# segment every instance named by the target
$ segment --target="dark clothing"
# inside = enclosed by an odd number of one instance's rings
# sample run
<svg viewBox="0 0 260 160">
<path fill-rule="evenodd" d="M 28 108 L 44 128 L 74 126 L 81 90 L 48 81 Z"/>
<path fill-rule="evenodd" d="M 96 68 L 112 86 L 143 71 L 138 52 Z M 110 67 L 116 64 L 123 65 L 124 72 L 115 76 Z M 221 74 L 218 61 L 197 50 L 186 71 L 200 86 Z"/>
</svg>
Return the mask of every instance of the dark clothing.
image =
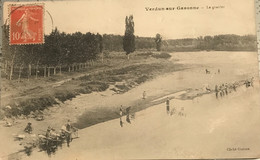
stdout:
<svg viewBox="0 0 260 160">
<path fill-rule="evenodd" d="M 66 126 L 66 130 L 69 131 L 71 131 L 72 127 L 70 124 L 67 124 Z"/>
<path fill-rule="evenodd" d="M 130 114 L 131 107 L 127 107 L 129 108 L 126 108 L 126 113 L 127 115 Z"/>
<path fill-rule="evenodd" d="M 168 98 L 166 101 L 166 105 L 169 106 L 170 102 Z"/>
<path fill-rule="evenodd" d="M 68 148 L 70 145 L 71 140 L 72 142 L 72 138 L 70 133 L 66 133 L 66 139 Z"/>
<path fill-rule="evenodd" d="M 29 133 L 33 132 L 31 131 L 33 130 L 31 125 L 27 125 L 25 129 L 24 130 L 25 132 Z"/>
<path fill-rule="evenodd" d="M 234 91 L 236 91 L 236 85 L 234 83 L 233 86 Z"/>
<path fill-rule="evenodd" d="M 67 123 L 69 124 L 66 124 L 66 129 L 67 131 L 65 135 L 66 135 L 67 146 L 69 147 L 70 145 L 71 140 L 72 142 L 72 137 L 71 132 L 73 128 L 71 124 Z"/>
<path fill-rule="evenodd" d="M 218 94 L 219 90 L 217 85 L 215 86 L 216 98 L 218 98 Z"/>
<path fill-rule="evenodd" d="M 129 114 L 127 114 L 126 119 L 127 122 L 131 124 L 131 123 L 130 119 Z"/>
<path fill-rule="evenodd" d="M 168 114 L 170 110 L 170 102 L 168 98 L 166 101 L 166 110 Z"/>
<path fill-rule="evenodd" d="M 120 122 L 120 126 L 123 127 L 123 123 L 121 119 Z"/>
<path fill-rule="evenodd" d="M 223 92 L 221 90 L 220 92 L 220 96 L 222 97 L 223 96 Z"/>
<path fill-rule="evenodd" d="M 170 108 L 167 104 L 166 110 L 167 108 L 167 112 L 169 112 Z"/>
<path fill-rule="evenodd" d="M 48 139 L 51 135 L 50 131 L 47 131 L 45 136 L 46 136 Z"/>
<path fill-rule="evenodd" d="M 225 94 L 228 95 L 228 87 L 229 86 L 225 85 Z"/>
</svg>

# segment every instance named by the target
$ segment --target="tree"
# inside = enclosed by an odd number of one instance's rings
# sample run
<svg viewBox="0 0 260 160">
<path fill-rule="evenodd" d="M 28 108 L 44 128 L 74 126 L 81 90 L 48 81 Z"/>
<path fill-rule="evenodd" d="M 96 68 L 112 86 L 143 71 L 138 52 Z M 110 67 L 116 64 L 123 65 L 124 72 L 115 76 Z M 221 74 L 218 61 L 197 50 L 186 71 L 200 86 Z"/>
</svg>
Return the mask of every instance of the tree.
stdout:
<svg viewBox="0 0 260 160">
<path fill-rule="evenodd" d="M 98 41 L 99 54 L 100 52 L 101 54 L 102 60 L 102 64 L 104 60 L 103 47 L 103 39 L 102 34 L 101 36 L 98 32 L 97 35 L 96 34 Z"/>
<path fill-rule="evenodd" d="M 155 39 L 156 47 L 157 51 L 161 51 L 162 42 L 162 38 L 160 34 L 158 33 L 157 32 Z"/>
<path fill-rule="evenodd" d="M 128 57 L 129 60 L 129 54 L 135 51 L 135 43 L 134 26 L 133 15 L 128 16 L 130 17 L 126 16 L 125 21 L 125 33 L 123 39 L 123 48 L 126 53 L 126 54 Z"/>
</svg>

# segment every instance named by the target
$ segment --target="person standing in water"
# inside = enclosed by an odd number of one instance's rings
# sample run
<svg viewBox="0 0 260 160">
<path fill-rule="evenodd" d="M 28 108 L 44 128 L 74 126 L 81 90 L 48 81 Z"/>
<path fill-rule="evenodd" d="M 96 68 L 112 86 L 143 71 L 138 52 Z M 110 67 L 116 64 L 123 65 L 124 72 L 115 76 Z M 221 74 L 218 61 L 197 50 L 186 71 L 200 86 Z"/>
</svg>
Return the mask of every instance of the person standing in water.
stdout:
<svg viewBox="0 0 260 160">
<path fill-rule="evenodd" d="M 123 108 L 121 104 L 119 111 L 120 117 L 120 119 L 123 115 Z"/>
<path fill-rule="evenodd" d="M 218 99 L 218 94 L 219 90 L 218 89 L 218 85 L 215 85 L 216 98 Z"/>
<path fill-rule="evenodd" d="M 144 91 L 143 94 L 143 99 L 146 99 L 146 91 Z"/>
<path fill-rule="evenodd" d="M 170 101 L 168 97 L 167 96 L 166 105 L 166 109 L 168 115 L 170 111 Z"/>
<path fill-rule="evenodd" d="M 130 118 L 130 114 L 131 106 L 130 106 L 126 108 L 126 121 L 131 124 Z"/>
</svg>

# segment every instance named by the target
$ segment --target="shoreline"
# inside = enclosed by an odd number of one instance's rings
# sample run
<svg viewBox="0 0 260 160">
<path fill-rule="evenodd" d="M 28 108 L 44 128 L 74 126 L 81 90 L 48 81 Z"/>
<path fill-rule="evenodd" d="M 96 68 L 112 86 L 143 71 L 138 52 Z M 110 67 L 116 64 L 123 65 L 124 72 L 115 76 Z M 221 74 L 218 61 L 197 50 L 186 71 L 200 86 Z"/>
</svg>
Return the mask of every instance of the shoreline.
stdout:
<svg viewBox="0 0 260 160">
<path fill-rule="evenodd" d="M 187 110 L 186 106 L 187 104 L 185 103 L 202 103 L 200 102 L 204 98 L 203 102 L 208 97 L 214 98 L 215 97 L 214 93 L 210 92 L 200 95 L 195 96 L 193 97 L 194 99 L 184 99 L 183 100 L 182 96 L 189 93 L 188 89 L 185 91 L 179 91 L 172 93 L 170 93 L 170 101 L 174 103 L 171 109 L 176 108 L 179 113 L 174 113 L 173 117 L 174 116 L 181 117 L 191 116 L 189 115 L 191 111 L 187 112 L 187 111 L 191 109 L 191 108 Z M 135 116 L 137 117 L 137 120 L 141 117 L 148 111 L 153 110 L 158 110 L 156 109 L 157 107 L 155 106 L 162 106 L 159 108 L 164 108 L 165 98 L 163 98 L 169 95 L 167 94 L 163 96 L 162 95 L 157 97 L 157 98 L 153 97 L 147 107 L 141 110 L 135 112 Z M 96 124 L 79 130 L 80 139 L 81 138 L 86 139 L 85 132 L 89 132 L 92 128 L 99 128 L 104 125 L 108 124 L 113 123 L 116 121 L 120 122 L 119 121 L 119 117 L 113 119 L 102 122 Z M 10 155 L 15 155 L 19 157 L 24 157 L 24 156 L 29 159 L 31 157 L 25 154 L 25 150 L 21 150 L 16 152 L 9 155 L 8 156 L 10 159 Z M 237 94 L 242 94 L 244 86 L 240 86 L 237 92 L 234 92 L 235 96 Z M 132 125 L 125 122 L 125 115 L 123 115 L 122 118 L 124 122 L 124 126 L 123 128 L 126 127 L 128 128 Z M 40 150 L 36 147 L 31 149 L 32 154 L 38 150 Z M 183 107 L 179 106 L 183 103 L 183 105 L 186 104 L 185 111 L 181 111 Z M 59 148 L 58 147 L 57 152 L 64 152 L 63 148 Z M 219 101 L 227 101 L 225 97 L 222 98 L 224 99 L 220 98 Z M 134 125 L 135 123 L 135 118 L 131 120 Z M 122 128 L 120 126 L 119 128 L 119 122 L 118 124 L 118 129 Z M 199 102 L 198 100 L 193 100 L 196 99 L 200 98 Z M 258 84 L 255 88 L 259 88 Z M 73 142 L 72 142 L 71 146 L 74 146 Z M 73 140 L 75 141 L 80 142 L 77 140 Z M 43 154 L 48 154 L 46 153 L 40 153 Z M 231 96 L 232 98 L 232 94 L 231 92 Z M 58 153 L 59 155 L 62 153 Z M 229 95 L 226 96 L 229 97 Z"/>
</svg>

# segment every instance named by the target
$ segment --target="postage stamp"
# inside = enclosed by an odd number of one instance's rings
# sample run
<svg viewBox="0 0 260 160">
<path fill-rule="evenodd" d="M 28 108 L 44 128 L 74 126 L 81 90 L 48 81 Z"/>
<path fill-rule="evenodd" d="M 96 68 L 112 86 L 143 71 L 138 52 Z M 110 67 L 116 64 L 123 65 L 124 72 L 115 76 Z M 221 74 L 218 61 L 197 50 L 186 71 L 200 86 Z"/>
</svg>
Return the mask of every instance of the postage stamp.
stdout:
<svg viewBox="0 0 260 160">
<path fill-rule="evenodd" d="M 44 5 L 42 4 L 33 4 L 29 5 L 28 4 L 24 5 L 10 5 L 9 12 L 10 10 L 10 26 L 9 31 L 10 45 L 14 45 L 33 44 L 39 44 L 44 43 L 44 29 L 43 25 L 44 11 Z"/>
</svg>

